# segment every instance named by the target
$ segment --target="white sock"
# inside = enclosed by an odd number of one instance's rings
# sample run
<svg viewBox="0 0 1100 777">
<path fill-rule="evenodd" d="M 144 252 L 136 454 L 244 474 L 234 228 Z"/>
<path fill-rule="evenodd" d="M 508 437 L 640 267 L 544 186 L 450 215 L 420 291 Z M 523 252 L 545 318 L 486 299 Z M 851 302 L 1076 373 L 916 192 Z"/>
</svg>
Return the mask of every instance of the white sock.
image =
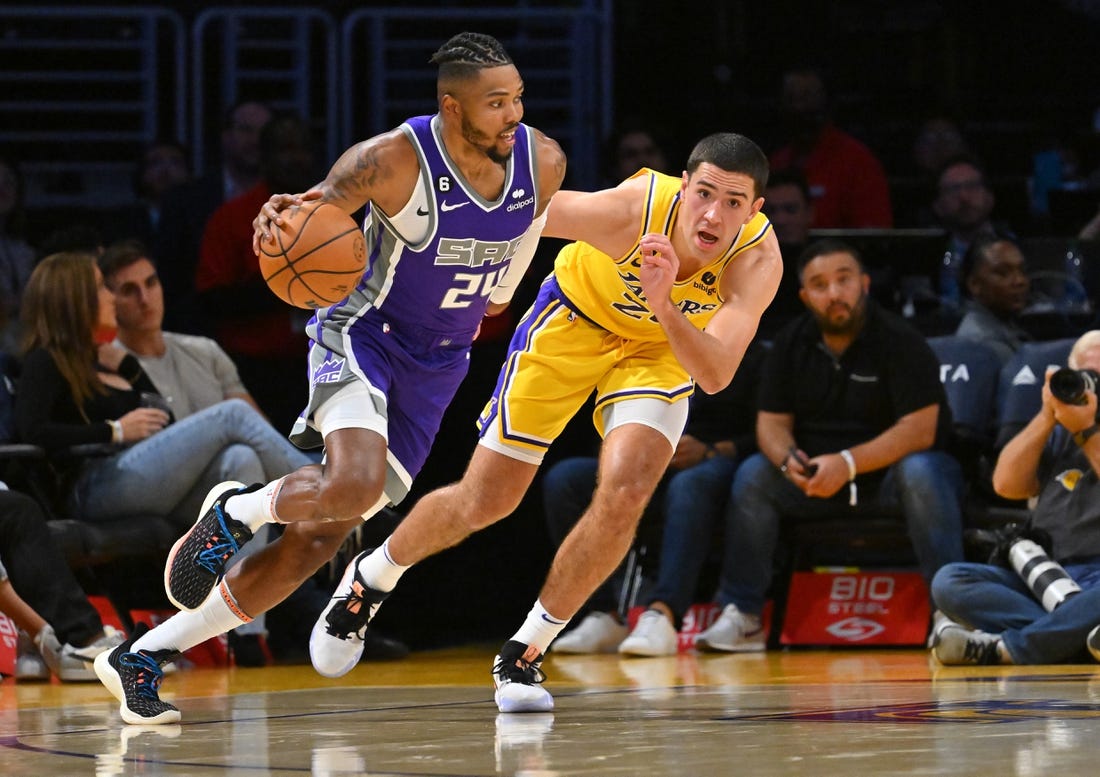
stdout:
<svg viewBox="0 0 1100 777">
<path fill-rule="evenodd" d="M 231 496 L 225 501 L 225 509 L 232 518 L 245 524 L 254 532 L 265 523 L 281 523 L 275 511 L 275 504 L 280 490 L 285 480 L 284 476 L 253 492 Z"/>
<path fill-rule="evenodd" d="M 511 639 L 524 644 L 537 647 L 540 653 L 545 653 L 548 647 L 568 623 L 568 619 L 563 620 L 555 617 L 546 611 L 541 602 L 537 600 L 520 628 Z"/>
<path fill-rule="evenodd" d="M 363 579 L 369 587 L 382 592 L 388 592 L 393 590 L 400 578 L 411 566 L 402 566 L 393 561 L 388 552 L 388 538 L 381 546 L 359 562 L 359 572 Z"/>
<path fill-rule="evenodd" d="M 244 624 L 251 622 L 252 618 L 242 612 L 224 579 L 196 611 L 178 613 L 149 631 L 135 642 L 131 649 L 134 653 L 139 650 L 157 651 L 168 649 L 182 652 L 211 638 L 228 632 Z"/>
</svg>

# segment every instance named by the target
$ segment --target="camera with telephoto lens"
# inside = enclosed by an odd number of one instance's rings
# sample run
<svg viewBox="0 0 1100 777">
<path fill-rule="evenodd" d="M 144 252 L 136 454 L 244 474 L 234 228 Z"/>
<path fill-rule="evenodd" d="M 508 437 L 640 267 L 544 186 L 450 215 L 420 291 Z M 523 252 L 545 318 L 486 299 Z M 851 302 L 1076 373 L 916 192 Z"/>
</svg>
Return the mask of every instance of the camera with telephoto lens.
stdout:
<svg viewBox="0 0 1100 777">
<path fill-rule="evenodd" d="M 1047 611 L 1051 611 L 1068 599 L 1080 592 L 1080 587 L 1068 574 L 1063 567 L 1048 556 L 1052 541 L 1048 532 L 1027 522 L 1023 523 L 1012 522 L 993 529 L 967 529 L 963 535 L 968 559 L 1005 567 L 1013 570 L 1018 574 L 1035 598 Z"/>
<path fill-rule="evenodd" d="M 1096 393 L 1097 384 L 1100 383 L 1100 373 L 1090 369 L 1074 369 L 1065 367 L 1057 370 L 1051 375 L 1049 383 L 1052 395 L 1064 404 L 1077 405 L 1086 405 L 1086 393 Z"/>
<path fill-rule="evenodd" d="M 1032 540 L 1022 538 L 1015 541 L 1008 550 L 1008 558 L 1012 567 L 1026 584 L 1034 596 L 1048 612 L 1052 611 L 1069 598 L 1081 592 L 1081 588 L 1066 571 L 1062 566 L 1049 557 L 1043 547 Z"/>
</svg>

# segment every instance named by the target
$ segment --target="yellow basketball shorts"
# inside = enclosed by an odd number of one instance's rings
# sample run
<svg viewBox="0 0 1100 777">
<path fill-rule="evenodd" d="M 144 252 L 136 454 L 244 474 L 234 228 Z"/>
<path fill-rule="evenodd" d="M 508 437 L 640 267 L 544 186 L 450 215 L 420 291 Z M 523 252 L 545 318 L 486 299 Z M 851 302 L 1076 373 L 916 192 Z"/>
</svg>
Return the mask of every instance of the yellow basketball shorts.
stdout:
<svg viewBox="0 0 1100 777">
<path fill-rule="evenodd" d="M 546 450 L 595 391 L 594 425 L 601 436 L 605 435 L 604 412 L 611 404 L 638 399 L 657 399 L 677 409 L 670 416 L 681 432 L 686 411 L 681 411 L 695 386 L 676 359 L 667 341 L 651 342 L 625 339 L 596 325 L 569 307 L 551 275 L 544 283 L 537 299 L 516 328 L 493 395 L 478 420 L 482 444 L 522 460 L 540 463 Z"/>
</svg>

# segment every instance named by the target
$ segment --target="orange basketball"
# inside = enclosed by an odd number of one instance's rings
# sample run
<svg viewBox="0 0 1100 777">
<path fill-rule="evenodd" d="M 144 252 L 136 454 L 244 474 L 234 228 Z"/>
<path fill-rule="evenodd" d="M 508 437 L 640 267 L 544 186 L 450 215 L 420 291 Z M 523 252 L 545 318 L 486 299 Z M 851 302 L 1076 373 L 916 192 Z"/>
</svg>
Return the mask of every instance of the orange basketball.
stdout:
<svg viewBox="0 0 1100 777">
<path fill-rule="evenodd" d="M 282 212 L 283 224 L 272 224 L 272 238 L 260 243 L 259 265 L 263 277 L 271 290 L 284 301 L 296 307 L 310 309 L 329 306 L 342 300 L 355 288 L 365 269 L 366 255 L 363 233 L 354 220 L 336 206 L 326 203 L 309 202 Z"/>
</svg>

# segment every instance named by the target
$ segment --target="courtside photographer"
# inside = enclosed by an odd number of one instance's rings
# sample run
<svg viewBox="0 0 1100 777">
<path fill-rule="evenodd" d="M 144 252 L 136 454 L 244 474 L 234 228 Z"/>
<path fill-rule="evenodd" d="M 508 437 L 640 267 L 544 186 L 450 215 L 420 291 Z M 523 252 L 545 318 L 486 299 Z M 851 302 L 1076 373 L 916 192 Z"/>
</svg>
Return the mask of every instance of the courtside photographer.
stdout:
<svg viewBox="0 0 1100 777">
<path fill-rule="evenodd" d="M 1100 372 L 1100 329 L 1082 334 L 1071 350 L 1067 368 L 1047 370 L 1040 407 L 1033 419 L 1003 447 L 992 476 L 995 491 L 1008 499 L 1032 499 L 1031 519 L 1023 530 L 1006 535 L 990 563 L 952 563 L 941 568 L 932 582 L 932 597 L 939 610 L 950 619 L 937 626 L 932 639 L 932 653 L 942 664 L 1043 664 L 1088 661 L 1089 650 L 1100 660 L 1100 535 L 1100 426 L 1097 422 L 1097 376 Z"/>
</svg>

